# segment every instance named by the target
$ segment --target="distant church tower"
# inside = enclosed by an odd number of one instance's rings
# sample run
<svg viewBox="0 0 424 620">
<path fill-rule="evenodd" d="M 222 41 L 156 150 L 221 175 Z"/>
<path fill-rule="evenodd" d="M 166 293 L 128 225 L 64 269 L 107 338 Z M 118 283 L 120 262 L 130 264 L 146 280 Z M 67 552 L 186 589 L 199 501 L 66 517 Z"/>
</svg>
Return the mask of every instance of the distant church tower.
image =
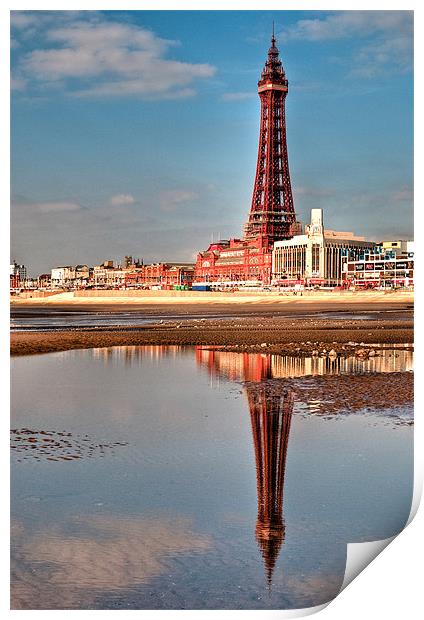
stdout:
<svg viewBox="0 0 424 620">
<path fill-rule="evenodd" d="M 261 103 L 260 129 L 258 155 L 256 173 L 251 208 L 247 224 L 245 226 L 245 240 L 263 236 L 267 237 L 270 243 L 292 237 L 296 220 L 290 179 L 286 135 L 285 101 L 288 91 L 288 82 L 280 59 L 275 37 L 273 33 L 267 59 L 258 84 L 258 91 Z"/>
<path fill-rule="evenodd" d="M 269 394 L 266 386 L 260 384 L 246 387 L 249 405 L 256 464 L 258 512 L 256 527 L 256 538 L 263 557 L 268 584 L 271 585 L 272 577 L 277 559 L 285 538 L 285 528 L 283 514 L 283 502 L 285 467 L 287 451 L 293 408 L 293 392 L 287 391 L 282 395 Z"/>
</svg>

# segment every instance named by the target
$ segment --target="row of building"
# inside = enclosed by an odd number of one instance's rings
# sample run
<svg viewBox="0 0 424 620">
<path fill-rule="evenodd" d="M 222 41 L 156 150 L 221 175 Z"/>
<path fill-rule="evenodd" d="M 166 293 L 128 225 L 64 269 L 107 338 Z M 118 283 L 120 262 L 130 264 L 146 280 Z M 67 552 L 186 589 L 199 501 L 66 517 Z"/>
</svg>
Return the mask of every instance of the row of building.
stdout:
<svg viewBox="0 0 424 620">
<path fill-rule="evenodd" d="M 213 242 L 207 249 L 198 253 L 196 263 L 172 263 L 164 262 L 145 265 L 127 255 L 122 265 L 116 266 L 112 260 L 91 268 L 86 265 L 57 267 L 39 277 L 33 286 L 68 289 L 91 287 L 98 288 L 196 288 L 200 290 L 251 288 L 320 286 L 343 287 L 411 287 L 414 280 L 414 250 L 412 241 L 390 241 L 376 243 L 350 233 L 324 229 L 323 209 L 312 209 L 310 223 L 304 230 L 296 215 L 293 200 L 287 150 L 285 101 L 288 93 L 288 82 L 273 34 L 267 58 L 258 83 L 258 93 L 261 105 L 258 156 L 251 206 L 242 237 Z M 23 264 L 11 267 L 11 285 L 18 289 L 25 277 Z"/>
<path fill-rule="evenodd" d="M 255 288 L 260 286 L 283 287 L 310 286 L 351 287 L 372 288 L 381 286 L 390 287 L 412 287 L 414 278 L 414 241 L 385 241 L 377 243 L 356 235 L 352 232 L 340 232 L 324 228 L 323 209 L 311 209 L 311 223 L 305 227 L 305 231 L 286 239 L 275 241 L 270 252 L 261 252 L 259 248 L 257 253 L 249 242 L 247 250 L 243 245 L 243 240 L 220 241 L 211 244 L 206 252 L 199 253 L 196 265 L 195 283 L 214 288 Z"/>
<path fill-rule="evenodd" d="M 25 267 L 14 262 L 11 266 L 11 288 L 29 287 L 72 290 L 84 288 L 109 289 L 121 289 L 140 288 L 224 290 L 245 288 L 276 287 L 281 288 L 326 286 L 351 288 L 400 287 L 412 287 L 414 280 L 414 245 L 412 241 L 386 241 L 377 243 L 355 235 L 351 232 L 340 232 L 324 228 L 323 209 L 312 209 L 310 224 L 305 227 L 305 231 L 288 239 L 276 241 L 270 251 L 265 252 L 264 248 L 249 246 L 248 251 L 242 247 L 243 240 L 220 241 L 211 244 L 206 252 L 200 252 L 195 263 L 172 263 L 168 262 L 145 264 L 127 255 L 121 265 L 116 265 L 111 259 L 93 267 L 83 265 L 54 267 L 49 274 L 43 274 L 33 281 L 28 281 Z M 269 273 L 267 280 L 263 281 L 263 271 L 265 259 Z"/>
<path fill-rule="evenodd" d="M 93 267 L 83 264 L 74 266 L 70 265 L 54 267 L 50 273 L 42 274 L 34 279 L 27 278 L 26 272 L 15 270 L 13 277 L 11 264 L 11 278 L 10 282 L 11 290 L 16 290 L 33 288 L 53 290 L 57 289 L 74 290 L 89 288 L 102 289 L 157 288 L 175 288 L 186 289 L 191 288 L 194 275 L 194 263 L 156 263 L 144 265 L 138 260 L 133 260 L 131 256 L 126 256 L 122 265 L 116 265 L 112 259 Z"/>
</svg>

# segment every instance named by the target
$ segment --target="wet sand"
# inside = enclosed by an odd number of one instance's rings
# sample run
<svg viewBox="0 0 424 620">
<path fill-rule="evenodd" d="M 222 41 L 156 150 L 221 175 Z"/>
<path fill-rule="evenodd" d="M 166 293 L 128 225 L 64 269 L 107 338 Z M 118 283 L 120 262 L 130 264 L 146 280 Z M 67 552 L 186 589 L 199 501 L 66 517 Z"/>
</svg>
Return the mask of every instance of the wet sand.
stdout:
<svg viewBox="0 0 424 620">
<path fill-rule="evenodd" d="M 177 320 L 157 322 L 141 326 L 116 329 L 105 328 L 30 332 L 15 332 L 11 334 L 11 355 L 25 355 L 77 349 L 132 345 L 203 345 L 224 347 L 228 350 L 243 351 L 261 350 L 268 353 L 306 354 L 311 352 L 326 353 L 333 349 L 340 354 L 349 354 L 366 344 L 366 350 L 377 343 L 388 344 L 413 342 L 413 319 L 410 311 L 391 313 L 375 320 L 353 319 L 322 319 L 312 316 L 310 318 L 257 316 L 215 320 L 211 319 Z"/>
<path fill-rule="evenodd" d="M 308 377 L 279 379 L 269 379 L 260 383 L 244 382 L 245 386 L 249 388 L 250 392 L 264 390 L 268 399 L 284 394 L 288 390 L 293 391 L 296 402 L 305 404 L 308 415 L 314 414 L 324 416 L 343 413 L 348 414 L 354 412 L 367 410 L 375 413 L 376 410 L 384 410 L 412 405 L 414 390 L 414 378 L 412 372 L 395 372 L 391 373 L 380 373 L 312 376 Z M 403 419 L 394 413 L 391 422 L 397 425 L 413 425 L 413 419 Z"/>
</svg>

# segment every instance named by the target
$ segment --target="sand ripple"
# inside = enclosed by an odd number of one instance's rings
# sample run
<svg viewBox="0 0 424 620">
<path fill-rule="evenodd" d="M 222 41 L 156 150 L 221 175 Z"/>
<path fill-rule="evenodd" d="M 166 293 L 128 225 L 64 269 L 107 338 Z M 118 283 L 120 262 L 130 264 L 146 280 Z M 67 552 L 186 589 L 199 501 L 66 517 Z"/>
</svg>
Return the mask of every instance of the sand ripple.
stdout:
<svg viewBox="0 0 424 620">
<path fill-rule="evenodd" d="M 85 458 L 102 457 L 108 454 L 114 455 L 116 447 L 127 445 L 127 442 L 119 442 L 99 443 L 95 441 L 87 435 L 80 435 L 71 433 L 66 431 L 40 430 L 22 428 L 20 429 L 11 429 L 10 433 L 11 439 L 11 450 L 13 454 L 18 462 L 29 459 L 55 461 L 72 461 Z"/>
</svg>

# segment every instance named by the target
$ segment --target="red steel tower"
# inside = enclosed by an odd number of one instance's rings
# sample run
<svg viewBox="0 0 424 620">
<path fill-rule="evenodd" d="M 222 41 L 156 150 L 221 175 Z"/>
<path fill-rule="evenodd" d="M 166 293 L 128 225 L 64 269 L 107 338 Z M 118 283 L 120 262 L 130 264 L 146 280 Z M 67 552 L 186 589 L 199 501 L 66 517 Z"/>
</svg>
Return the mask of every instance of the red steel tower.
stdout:
<svg viewBox="0 0 424 620">
<path fill-rule="evenodd" d="M 267 285 L 271 283 L 272 253 L 275 241 L 290 238 L 295 234 L 301 234 L 301 223 L 296 221 L 290 180 L 286 138 L 285 101 L 288 90 L 288 84 L 273 34 L 267 59 L 258 84 L 258 91 L 261 103 L 261 113 L 258 160 L 251 208 L 242 239 L 236 238 L 214 241 L 208 248 L 197 255 L 194 279 L 194 284 L 211 285 L 219 288 Z"/>
<path fill-rule="evenodd" d="M 267 59 L 258 84 L 258 91 L 261 103 L 260 129 L 258 155 L 255 181 L 251 208 L 248 221 L 245 227 L 245 239 L 251 239 L 260 236 L 267 236 L 272 242 L 293 236 L 292 225 L 296 222 L 290 179 L 286 138 L 285 100 L 288 92 L 288 82 L 280 59 L 275 37 L 273 33 Z"/>
</svg>

